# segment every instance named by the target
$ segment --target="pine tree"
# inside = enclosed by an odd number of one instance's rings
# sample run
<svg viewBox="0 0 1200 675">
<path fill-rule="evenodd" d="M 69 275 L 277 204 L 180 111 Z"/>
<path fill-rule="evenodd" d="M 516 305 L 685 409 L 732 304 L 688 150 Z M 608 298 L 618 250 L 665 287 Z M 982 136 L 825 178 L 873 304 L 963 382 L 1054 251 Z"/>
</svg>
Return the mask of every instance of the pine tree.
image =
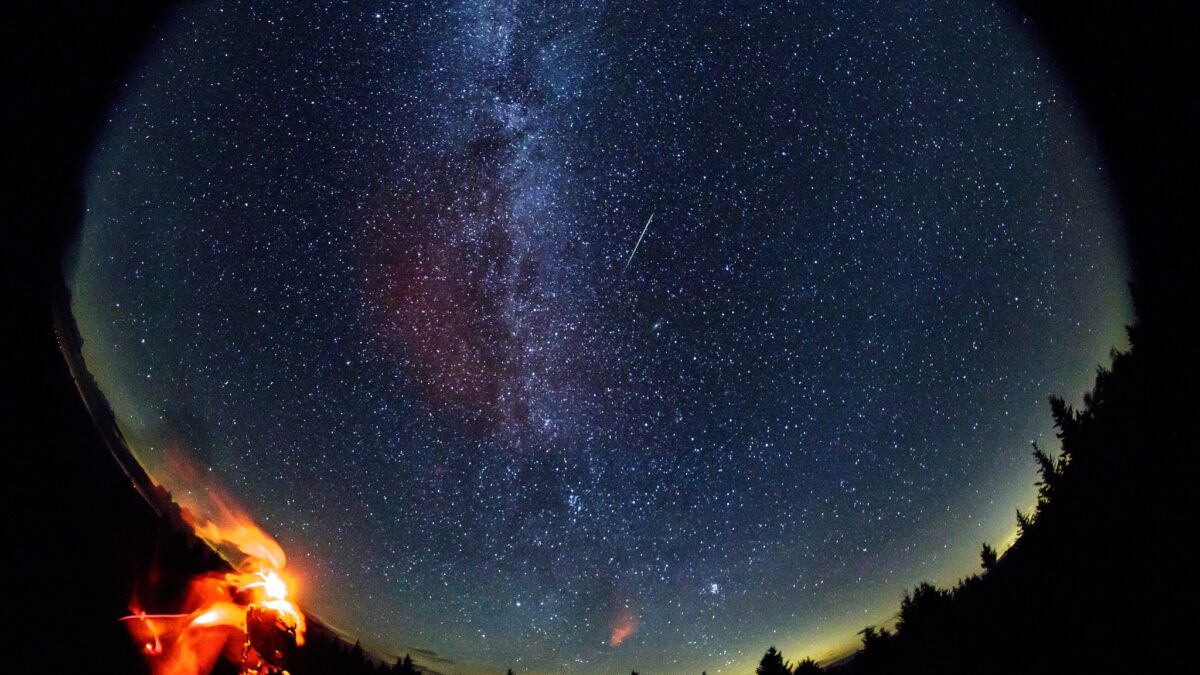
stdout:
<svg viewBox="0 0 1200 675">
<path fill-rule="evenodd" d="M 810 657 L 806 657 L 805 659 L 797 663 L 793 672 L 793 675 L 817 675 L 823 672 L 819 665 Z"/>
<path fill-rule="evenodd" d="M 998 559 L 996 550 L 986 543 L 984 543 L 981 552 L 981 565 L 983 570 L 987 571 L 992 569 L 995 565 Z"/>
<path fill-rule="evenodd" d="M 756 671 L 756 675 L 791 675 L 791 670 L 783 659 L 782 653 L 773 646 L 771 646 L 764 655 Z"/>
<path fill-rule="evenodd" d="M 393 668 L 393 672 L 397 675 L 418 675 L 418 672 L 410 655 L 406 654 L 402 659 L 398 659 L 397 662 Z"/>
</svg>

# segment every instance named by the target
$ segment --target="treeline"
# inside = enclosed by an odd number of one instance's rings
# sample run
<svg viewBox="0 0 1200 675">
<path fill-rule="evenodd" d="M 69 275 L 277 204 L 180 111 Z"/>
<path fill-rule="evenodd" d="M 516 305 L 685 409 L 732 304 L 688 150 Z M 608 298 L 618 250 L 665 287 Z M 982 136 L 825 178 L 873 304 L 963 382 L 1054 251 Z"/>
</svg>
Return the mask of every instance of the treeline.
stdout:
<svg viewBox="0 0 1200 675">
<path fill-rule="evenodd" d="M 410 655 L 406 655 L 390 664 L 379 659 L 364 650 L 358 642 L 351 645 L 331 633 L 325 632 L 318 627 L 316 633 L 309 636 L 304 645 L 298 649 L 288 665 L 288 671 L 297 675 L 312 675 L 336 673 L 340 675 L 417 675 L 423 671 L 418 669 Z"/>
<path fill-rule="evenodd" d="M 1181 544 L 1187 536 L 1184 501 L 1193 473 L 1187 465 L 1193 443 L 1181 393 L 1188 390 L 1178 335 L 1157 331 L 1156 310 L 1135 297 L 1140 322 L 1129 329 L 1130 350 L 1112 354 L 1111 367 L 1098 369 L 1092 390 L 1085 395 L 1082 408 L 1076 411 L 1061 398 L 1051 397 L 1049 408 L 1062 449 L 1051 455 L 1035 444 L 1032 452 L 1038 475 L 1038 506 L 1030 513 L 1016 513 L 1019 539 L 1002 557 L 987 543 L 981 548 L 981 572 L 945 589 L 923 582 L 901 600 L 894 629 L 870 626 L 862 630 L 862 648 L 849 659 L 825 670 L 848 675 L 1070 673 L 1175 671 L 1184 609 L 1190 605 L 1191 587 Z M 792 667 L 773 647 L 763 656 L 757 675 L 821 672 L 810 660 Z"/>
<path fill-rule="evenodd" d="M 1060 398 L 1051 398 L 1050 410 L 1062 448 L 1054 455 L 1034 446 L 1033 457 L 1038 473 L 1038 504 L 1033 512 L 1016 514 L 1020 537 L 1002 557 L 987 543 L 981 549 L 981 571 L 946 589 L 922 583 L 902 598 L 894 628 L 869 626 L 862 631 L 862 648 L 851 657 L 823 670 L 847 675 L 974 673 L 985 675 L 1176 671 L 1184 612 L 1190 608 L 1192 589 L 1184 543 L 1190 528 L 1190 497 L 1191 412 L 1183 393 L 1191 390 L 1190 365 L 1180 332 L 1157 328 L 1164 308 L 1149 307 L 1135 295 L 1139 321 L 1129 329 L 1130 351 L 1112 354 L 1111 366 L 1098 370 L 1093 387 L 1077 411 Z M 115 584 L 96 606 L 80 605 L 89 625 L 114 624 L 134 594 L 151 606 L 168 605 L 195 573 L 225 569 L 225 562 L 183 525 L 167 494 L 151 493 L 146 500 L 159 506 L 152 516 L 141 506 L 123 503 L 122 527 L 108 546 L 118 547 L 130 585 Z M 317 626 L 288 667 L 294 675 L 416 673 L 428 672 L 407 656 L 389 663 Z M 805 675 L 823 671 L 809 658 L 794 664 L 772 647 L 759 662 L 758 675 Z M 132 642 L 122 635 L 124 648 L 106 651 L 106 664 L 137 673 L 145 667 Z M 86 527 L 71 523 L 80 532 L 64 536 L 83 537 Z M 154 576 L 154 589 L 138 583 Z M 1174 317 L 1178 307 L 1165 307 Z"/>
</svg>

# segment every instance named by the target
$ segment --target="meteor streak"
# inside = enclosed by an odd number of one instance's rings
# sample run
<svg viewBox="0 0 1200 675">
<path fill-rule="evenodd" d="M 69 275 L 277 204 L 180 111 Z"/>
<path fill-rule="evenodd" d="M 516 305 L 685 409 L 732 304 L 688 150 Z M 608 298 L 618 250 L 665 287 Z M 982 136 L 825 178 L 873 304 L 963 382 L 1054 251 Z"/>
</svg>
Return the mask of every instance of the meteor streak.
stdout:
<svg viewBox="0 0 1200 675">
<path fill-rule="evenodd" d="M 633 258 L 646 234 L 655 214 L 652 212 L 636 242 L 634 247 L 628 259 L 623 271 L 627 271 L 631 263 Z"/>
</svg>

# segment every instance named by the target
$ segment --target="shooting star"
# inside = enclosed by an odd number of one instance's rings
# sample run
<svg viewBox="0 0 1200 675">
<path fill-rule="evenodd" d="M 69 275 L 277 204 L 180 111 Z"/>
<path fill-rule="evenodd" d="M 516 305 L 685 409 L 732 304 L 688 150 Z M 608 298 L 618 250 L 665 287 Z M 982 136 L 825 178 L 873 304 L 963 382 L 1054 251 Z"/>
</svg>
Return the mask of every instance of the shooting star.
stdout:
<svg viewBox="0 0 1200 675">
<path fill-rule="evenodd" d="M 653 211 L 635 244 L 635 245 L 628 259 L 623 271 L 627 271 L 628 270 L 633 258 L 646 234 L 655 214 Z"/>
</svg>

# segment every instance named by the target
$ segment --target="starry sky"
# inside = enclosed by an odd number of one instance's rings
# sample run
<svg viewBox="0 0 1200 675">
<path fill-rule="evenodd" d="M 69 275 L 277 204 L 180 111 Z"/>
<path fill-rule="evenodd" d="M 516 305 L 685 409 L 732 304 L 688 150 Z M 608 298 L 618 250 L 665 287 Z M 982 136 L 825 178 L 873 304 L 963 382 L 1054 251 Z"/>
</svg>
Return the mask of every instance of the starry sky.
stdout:
<svg viewBox="0 0 1200 675">
<path fill-rule="evenodd" d="M 86 357 L 139 461 L 177 495 L 203 488 L 173 468 L 181 455 L 234 495 L 287 549 L 307 608 L 384 654 L 407 653 L 439 672 L 748 672 L 768 645 L 819 658 L 857 641 L 854 632 L 894 613 L 903 590 L 924 579 L 948 584 L 976 568 L 981 542 L 1003 543 L 1034 496 L 1030 440 L 1053 447 L 1046 396 L 1077 396 L 1129 320 L 1124 253 L 1106 178 L 1081 112 L 1022 21 L 1005 7 L 982 1 L 745 3 L 360 2 L 195 2 L 167 22 L 119 93 L 86 177 L 88 209 L 77 252 L 66 263 Z"/>
</svg>

